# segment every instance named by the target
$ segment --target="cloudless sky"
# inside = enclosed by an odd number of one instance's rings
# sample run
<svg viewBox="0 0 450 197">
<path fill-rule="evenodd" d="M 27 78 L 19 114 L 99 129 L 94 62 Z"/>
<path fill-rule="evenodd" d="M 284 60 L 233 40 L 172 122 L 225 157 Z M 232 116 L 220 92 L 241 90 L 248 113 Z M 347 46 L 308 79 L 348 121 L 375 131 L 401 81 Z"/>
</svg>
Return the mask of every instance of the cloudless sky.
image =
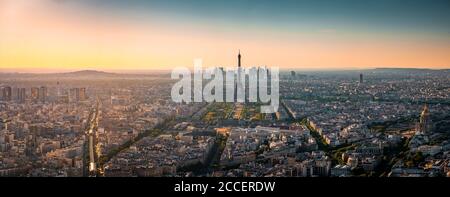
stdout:
<svg viewBox="0 0 450 197">
<path fill-rule="evenodd" d="M 126 69 L 169 69 L 175 66 L 191 66 L 194 58 L 202 58 L 207 66 L 236 66 L 236 54 L 239 49 L 243 52 L 243 66 L 279 66 L 283 68 L 312 69 L 336 69 L 390 67 L 450 68 L 450 0 L 277 0 L 132 0 L 128 1 L 108 0 L 0 0 L 0 69 L 98 69 L 103 70 Z"/>
</svg>

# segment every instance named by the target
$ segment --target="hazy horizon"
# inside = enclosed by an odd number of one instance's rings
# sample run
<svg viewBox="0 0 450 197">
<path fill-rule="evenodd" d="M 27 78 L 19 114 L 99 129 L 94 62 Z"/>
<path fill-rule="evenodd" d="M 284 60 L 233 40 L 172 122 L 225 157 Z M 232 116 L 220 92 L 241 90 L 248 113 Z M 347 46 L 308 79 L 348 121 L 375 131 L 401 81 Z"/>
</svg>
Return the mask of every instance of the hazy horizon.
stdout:
<svg viewBox="0 0 450 197">
<path fill-rule="evenodd" d="M 84 71 L 104 72 L 108 73 L 127 74 L 149 74 L 162 73 L 164 74 L 169 73 L 173 70 L 169 69 L 94 69 L 50 69 L 6 69 L 0 68 L 0 73 L 6 74 L 10 73 L 25 74 L 51 74 L 68 73 Z M 379 69 L 412 69 L 423 70 L 421 69 L 428 70 L 449 70 L 450 68 L 432 68 L 420 67 L 416 68 L 410 67 L 375 67 L 373 68 L 354 68 L 332 69 L 326 69 L 328 68 L 320 69 L 312 69 L 290 68 L 281 68 L 280 71 L 285 72 L 293 71 L 308 72 L 321 72 L 338 71 L 336 72 L 343 71 L 367 71 Z"/>
</svg>

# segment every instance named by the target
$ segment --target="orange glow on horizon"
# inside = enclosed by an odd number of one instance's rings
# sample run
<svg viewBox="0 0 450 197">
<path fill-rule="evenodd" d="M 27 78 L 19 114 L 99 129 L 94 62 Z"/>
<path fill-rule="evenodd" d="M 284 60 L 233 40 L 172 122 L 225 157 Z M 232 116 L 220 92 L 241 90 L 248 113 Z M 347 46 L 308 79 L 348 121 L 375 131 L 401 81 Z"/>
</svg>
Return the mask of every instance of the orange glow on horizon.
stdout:
<svg viewBox="0 0 450 197">
<path fill-rule="evenodd" d="M 273 33 L 261 34 L 251 30 L 239 32 L 219 32 L 200 25 L 187 28 L 161 23 L 156 19 L 144 24 L 115 18 L 102 18 L 89 13 L 77 14 L 32 1 L 13 4 L 4 3 L 0 7 L 0 69 L 98 69 L 103 70 L 126 69 L 169 69 L 175 66 L 191 66 L 194 58 L 203 58 L 204 66 L 236 66 L 237 49 L 242 49 L 244 66 L 279 66 L 283 68 L 312 69 L 368 68 L 381 67 L 413 67 L 441 69 L 450 67 L 450 43 L 427 39 L 419 40 L 403 40 L 391 35 L 367 36 L 340 35 L 338 31 L 319 31 L 315 34 L 298 35 L 294 33 Z"/>
</svg>

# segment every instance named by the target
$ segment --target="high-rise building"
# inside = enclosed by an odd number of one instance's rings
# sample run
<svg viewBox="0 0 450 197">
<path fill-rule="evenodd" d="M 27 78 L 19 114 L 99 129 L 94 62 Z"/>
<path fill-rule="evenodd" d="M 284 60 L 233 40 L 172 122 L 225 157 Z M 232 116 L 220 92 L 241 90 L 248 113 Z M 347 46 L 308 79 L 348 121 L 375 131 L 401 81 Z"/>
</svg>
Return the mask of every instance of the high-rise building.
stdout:
<svg viewBox="0 0 450 197">
<path fill-rule="evenodd" d="M 20 88 L 13 88 L 12 91 L 12 100 L 17 101 L 19 101 L 20 97 L 19 99 L 20 95 Z"/>
<path fill-rule="evenodd" d="M 12 97 L 12 88 L 9 86 L 5 86 L 4 88 L 3 86 L 2 93 L 2 97 L 4 101 L 11 101 Z"/>
<path fill-rule="evenodd" d="M 38 101 L 39 97 L 39 88 L 35 87 L 32 87 L 31 90 L 31 100 L 35 102 Z"/>
<path fill-rule="evenodd" d="M 73 88 L 69 90 L 69 102 L 78 102 L 80 99 L 80 89 L 78 88 Z"/>
<path fill-rule="evenodd" d="M 87 99 L 86 90 L 86 88 L 71 88 L 69 91 L 69 96 L 68 94 L 69 102 L 76 102 L 83 101 Z"/>
<path fill-rule="evenodd" d="M 359 78 L 359 83 L 363 83 L 363 75 L 364 74 L 360 73 Z"/>
<path fill-rule="evenodd" d="M 16 91 L 17 92 L 16 95 L 16 101 L 20 103 L 24 103 L 26 98 L 25 89 L 26 88 L 17 88 Z"/>
<path fill-rule="evenodd" d="M 20 91 L 21 94 L 19 95 L 21 95 L 20 100 L 20 102 L 24 103 L 26 99 L 26 89 L 25 88 L 21 88 Z"/>
<path fill-rule="evenodd" d="M 47 87 L 43 86 L 41 86 L 39 90 L 39 100 L 43 103 L 45 103 L 47 98 L 46 99 L 47 95 Z"/>
<path fill-rule="evenodd" d="M 56 95 L 57 97 L 61 96 L 62 92 L 61 89 L 61 85 L 59 81 L 57 81 L 56 86 Z"/>
<path fill-rule="evenodd" d="M 86 92 L 86 88 L 80 88 L 79 91 L 79 100 L 82 101 L 86 100 L 87 98 Z"/>
</svg>

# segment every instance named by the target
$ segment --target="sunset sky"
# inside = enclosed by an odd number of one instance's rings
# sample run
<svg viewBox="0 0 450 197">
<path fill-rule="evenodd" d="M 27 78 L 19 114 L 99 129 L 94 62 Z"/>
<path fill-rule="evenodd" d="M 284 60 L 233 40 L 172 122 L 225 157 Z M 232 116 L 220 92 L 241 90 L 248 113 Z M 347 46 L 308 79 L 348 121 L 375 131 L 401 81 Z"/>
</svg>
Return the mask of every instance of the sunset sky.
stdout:
<svg viewBox="0 0 450 197">
<path fill-rule="evenodd" d="M 76 70 L 87 69 L 110 70 L 131 70 L 170 69 L 176 66 L 192 66 L 194 58 L 202 58 L 205 66 L 236 66 L 236 54 L 241 49 L 244 66 L 278 66 L 282 68 L 311 69 L 358 69 L 382 67 L 450 68 L 450 0 L 378 0 L 374 1 L 354 0 L 281 0 L 277 1 L 263 0 L 152 0 L 148 1 L 88 0 L 0 0 L 0 70 Z"/>
</svg>

